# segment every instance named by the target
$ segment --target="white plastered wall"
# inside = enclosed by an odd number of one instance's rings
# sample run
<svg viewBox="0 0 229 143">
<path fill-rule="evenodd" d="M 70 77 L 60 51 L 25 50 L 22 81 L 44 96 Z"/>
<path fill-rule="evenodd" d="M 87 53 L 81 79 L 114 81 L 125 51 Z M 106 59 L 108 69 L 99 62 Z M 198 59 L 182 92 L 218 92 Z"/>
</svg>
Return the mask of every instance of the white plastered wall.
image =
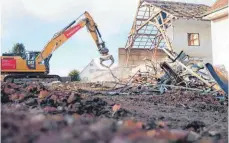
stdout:
<svg viewBox="0 0 229 143">
<path fill-rule="evenodd" d="M 218 19 L 214 20 L 213 20 L 211 24 L 212 24 L 211 31 L 212 29 L 212 35 L 213 57 L 213 64 L 216 65 L 224 65 L 226 68 L 228 72 L 229 70 L 229 36 L 228 32 L 229 26 L 228 16 L 225 16 Z"/>
<path fill-rule="evenodd" d="M 172 21 L 172 26 L 167 29 L 167 33 L 171 41 L 172 46 L 175 52 L 180 53 L 182 50 L 187 54 L 191 56 L 196 57 L 204 58 L 206 62 L 208 62 L 212 63 L 212 53 L 211 34 L 211 22 L 209 21 L 191 20 L 193 19 L 188 20 L 184 19 L 177 19 Z M 188 46 L 188 33 L 199 33 L 200 41 L 200 46 Z"/>
</svg>

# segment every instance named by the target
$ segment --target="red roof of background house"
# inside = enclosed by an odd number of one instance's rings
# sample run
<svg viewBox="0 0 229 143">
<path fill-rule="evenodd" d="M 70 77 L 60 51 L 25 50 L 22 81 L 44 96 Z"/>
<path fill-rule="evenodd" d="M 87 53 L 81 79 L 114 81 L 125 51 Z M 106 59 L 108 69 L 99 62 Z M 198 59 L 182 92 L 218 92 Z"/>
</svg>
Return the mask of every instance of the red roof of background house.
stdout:
<svg viewBox="0 0 229 143">
<path fill-rule="evenodd" d="M 228 6 L 228 0 L 217 0 L 212 6 L 209 10 L 209 13 L 213 12 L 220 9 L 225 7 Z"/>
</svg>

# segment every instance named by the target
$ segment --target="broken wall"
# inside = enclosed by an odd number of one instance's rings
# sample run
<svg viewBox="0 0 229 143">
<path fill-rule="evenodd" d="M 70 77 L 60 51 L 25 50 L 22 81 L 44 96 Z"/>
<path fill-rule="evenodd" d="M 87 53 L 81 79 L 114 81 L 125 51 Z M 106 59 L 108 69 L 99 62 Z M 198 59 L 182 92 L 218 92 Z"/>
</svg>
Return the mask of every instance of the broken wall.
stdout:
<svg viewBox="0 0 229 143">
<path fill-rule="evenodd" d="M 155 50 L 150 50 L 138 48 L 134 49 L 134 48 L 130 50 L 130 56 L 129 54 L 128 65 L 126 66 L 137 65 L 143 64 L 145 63 L 144 59 L 146 58 L 151 60 L 160 62 L 165 60 L 167 56 L 161 49 L 158 49 L 156 53 L 156 54 L 155 58 L 154 55 L 153 51 Z M 119 48 L 119 52 L 118 54 L 119 60 L 118 58 L 119 64 L 119 66 L 124 66 L 126 65 L 127 55 L 128 50 L 127 50 L 124 48 Z"/>
</svg>

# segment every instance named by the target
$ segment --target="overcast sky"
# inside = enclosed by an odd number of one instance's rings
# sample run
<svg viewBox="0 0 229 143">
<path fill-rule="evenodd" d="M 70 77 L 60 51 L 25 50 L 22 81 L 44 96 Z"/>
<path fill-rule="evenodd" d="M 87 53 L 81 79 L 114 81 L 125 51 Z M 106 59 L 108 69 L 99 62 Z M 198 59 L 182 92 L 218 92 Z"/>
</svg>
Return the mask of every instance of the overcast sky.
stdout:
<svg viewBox="0 0 229 143">
<path fill-rule="evenodd" d="M 1 0 L 2 4 L 1 35 L 1 52 L 7 52 L 12 47 L 14 43 L 20 42 L 24 44 L 27 50 L 41 51 L 54 34 L 66 26 L 85 11 L 87 11 L 91 14 L 98 25 L 104 40 L 110 50 L 110 53 L 114 55 L 117 64 L 118 48 L 124 47 L 133 21 L 137 6 L 138 0 L 65 0 Z M 70 70 L 75 69 L 82 70 L 91 60 L 100 56 L 90 35 L 84 27 L 63 45 L 54 53 L 50 62 L 51 72 L 63 76 L 67 75 Z M 178 0 L 176 1 L 204 4 L 211 6 L 216 0 Z"/>
</svg>

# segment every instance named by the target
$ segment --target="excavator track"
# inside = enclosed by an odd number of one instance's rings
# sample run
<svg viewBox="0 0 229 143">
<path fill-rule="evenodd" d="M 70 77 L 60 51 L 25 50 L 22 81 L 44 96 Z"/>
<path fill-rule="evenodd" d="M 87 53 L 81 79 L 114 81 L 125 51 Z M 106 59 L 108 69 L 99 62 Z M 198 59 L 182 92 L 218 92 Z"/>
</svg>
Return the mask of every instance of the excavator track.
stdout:
<svg viewBox="0 0 229 143">
<path fill-rule="evenodd" d="M 44 75 L 40 74 L 16 74 L 12 75 L 7 75 L 4 79 L 3 81 L 6 82 L 14 82 L 15 79 L 30 81 L 34 81 L 33 79 L 37 79 L 38 80 L 34 80 L 37 81 L 42 80 L 53 79 L 57 79 L 54 81 L 61 81 L 61 80 L 60 76 L 56 75 L 48 75 L 42 74 Z"/>
</svg>

